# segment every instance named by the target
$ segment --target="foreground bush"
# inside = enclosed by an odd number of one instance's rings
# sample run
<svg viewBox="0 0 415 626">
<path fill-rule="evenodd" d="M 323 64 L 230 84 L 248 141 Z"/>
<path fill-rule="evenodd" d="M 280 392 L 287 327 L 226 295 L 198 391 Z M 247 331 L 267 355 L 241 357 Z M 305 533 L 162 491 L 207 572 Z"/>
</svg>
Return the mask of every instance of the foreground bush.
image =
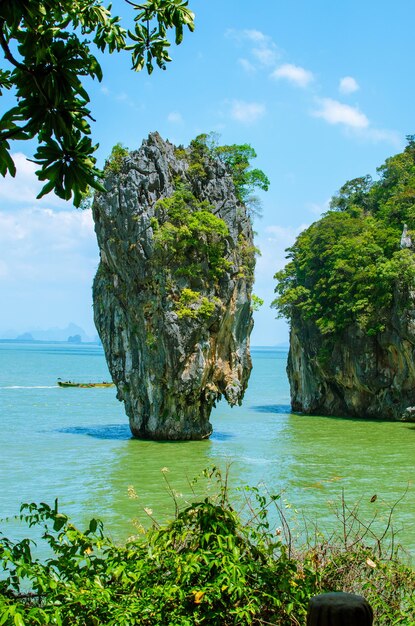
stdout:
<svg viewBox="0 0 415 626">
<path fill-rule="evenodd" d="M 4 571 L 0 581 L 0 624 L 17 626 L 55 624 L 59 626 L 113 626 L 154 625 L 167 626 L 267 624 L 290 626 L 304 624 L 309 597 L 325 591 L 340 590 L 358 592 L 365 596 L 375 611 L 377 626 L 415 625 L 415 572 L 397 560 L 395 547 L 384 557 L 386 535 L 379 540 L 372 531 L 372 524 L 359 521 L 355 508 L 349 510 L 343 501 L 341 540 L 323 538 L 316 532 L 314 542 L 299 551 L 295 549 L 288 524 L 278 495 L 262 495 L 256 488 L 250 491 L 246 501 L 251 518 L 246 524 L 229 503 L 226 483 L 215 470 L 219 484 L 218 495 L 195 502 L 177 514 L 175 520 L 162 527 L 154 526 L 141 538 L 130 539 L 124 546 L 117 546 L 106 536 L 101 522 L 93 519 L 82 533 L 55 506 L 23 504 L 20 517 L 30 525 L 43 528 L 43 539 L 50 546 L 51 555 L 43 564 L 33 556 L 29 539 L 14 543 L 0 534 L 0 558 Z M 267 516 L 270 506 L 278 512 L 280 528 L 272 529 Z"/>
</svg>

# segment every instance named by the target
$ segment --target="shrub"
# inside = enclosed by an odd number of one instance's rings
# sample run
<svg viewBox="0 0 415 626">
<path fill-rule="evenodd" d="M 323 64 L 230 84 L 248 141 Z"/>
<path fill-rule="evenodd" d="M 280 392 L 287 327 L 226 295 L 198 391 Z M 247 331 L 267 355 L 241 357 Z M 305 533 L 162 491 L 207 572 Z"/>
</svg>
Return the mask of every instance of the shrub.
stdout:
<svg viewBox="0 0 415 626">
<path fill-rule="evenodd" d="M 114 145 L 108 158 L 105 162 L 104 171 L 110 171 L 116 174 L 120 172 L 123 160 L 129 154 L 129 150 L 119 142 Z"/>
<path fill-rule="evenodd" d="M 14 543 L 2 535 L 0 539 L 0 558 L 4 571 L 0 586 L 0 623 L 8 626 L 43 625 L 47 624 L 89 626 L 136 626 L 251 625 L 298 626 L 304 623 L 309 596 L 334 589 L 363 593 L 374 608 L 377 626 L 412 625 L 415 607 L 415 573 L 396 559 L 396 550 L 385 556 L 381 549 L 383 544 L 373 536 L 371 523 L 359 522 L 356 527 L 357 511 L 342 504 L 343 516 L 339 538 L 324 539 L 316 532 L 316 542 L 299 550 L 294 546 L 293 537 L 278 495 L 263 493 L 257 488 L 243 491 L 246 508 L 242 518 L 229 501 L 226 479 L 215 468 L 205 475 L 218 480 L 216 496 L 202 498 L 180 511 L 176 501 L 176 519 L 161 527 L 155 524 L 141 538 L 131 538 L 124 546 L 117 546 L 105 535 L 102 523 L 92 518 L 86 530 L 80 531 L 54 506 L 30 504 L 22 505 L 20 518 L 32 526 L 40 526 L 52 554 L 43 564 L 34 558 L 29 539 Z M 269 521 L 268 511 L 274 506 L 280 528 Z M 343 525 L 353 516 L 353 530 Z M 372 532 L 374 542 L 368 542 Z"/>
<path fill-rule="evenodd" d="M 215 306 L 220 303 L 220 299 L 214 298 L 211 302 L 206 296 L 201 296 L 200 292 L 194 291 L 188 288 L 184 288 L 181 292 L 179 300 L 175 304 L 175 310 L 179 319 L 186 318 L 194 318 L 192 319 L 204 318 L 208 319 L 215 312 Z"/>
<path fill-rule="evenodd" d="M 155 253 L 163 267 L 173 267 L 173 273 L 177 276 L 183 275 L 192 278 L 202 278 L 206 280 L 217 279 L 231 266 L 226 258 L 228 230 L 226 222 L 212 213 L 212 206 L 204 201 L 198 201 L 192 193 L 181 185 L 171 197 L 159 200 L 156 206 L 156 216 L 152 222 L 155 245 Z"/>
</svg>

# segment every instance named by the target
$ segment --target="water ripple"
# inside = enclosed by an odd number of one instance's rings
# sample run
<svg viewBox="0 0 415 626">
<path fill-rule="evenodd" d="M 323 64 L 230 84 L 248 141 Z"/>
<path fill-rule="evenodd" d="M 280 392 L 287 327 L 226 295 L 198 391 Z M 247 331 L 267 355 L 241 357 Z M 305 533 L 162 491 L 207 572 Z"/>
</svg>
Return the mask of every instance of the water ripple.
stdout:
<svg viewBox="0 0 415 626">
<path fill-rule="evenodd" d="M 0 387 L 0 389 L 49 389 L 58 388 L 58 386 L 56 385 L 51 385 L 53 386 L 47 385 L 24 386 L 18 385 L 13 385 L 11 386 L 6 386 Z"/>
</svg>

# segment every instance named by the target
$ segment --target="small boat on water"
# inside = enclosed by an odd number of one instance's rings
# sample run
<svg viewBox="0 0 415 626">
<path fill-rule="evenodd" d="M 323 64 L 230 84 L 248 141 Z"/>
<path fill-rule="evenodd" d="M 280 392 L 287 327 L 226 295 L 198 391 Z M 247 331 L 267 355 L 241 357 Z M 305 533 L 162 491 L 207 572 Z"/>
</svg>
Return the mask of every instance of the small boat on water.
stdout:
<svg viewBox="0 0 415 626">
<path fill-rule="evenodd" d="M 93 382 L 85 383 L 69 381 L 62 381 L 61 379 L 57 379 L 57 384 L 59 387 L 68 388 L 96 388 L 94 387 L 102 388 L 111 387 L 115 386 L 113 382 L 105 382 L 95 383 Z"/>
</svg>

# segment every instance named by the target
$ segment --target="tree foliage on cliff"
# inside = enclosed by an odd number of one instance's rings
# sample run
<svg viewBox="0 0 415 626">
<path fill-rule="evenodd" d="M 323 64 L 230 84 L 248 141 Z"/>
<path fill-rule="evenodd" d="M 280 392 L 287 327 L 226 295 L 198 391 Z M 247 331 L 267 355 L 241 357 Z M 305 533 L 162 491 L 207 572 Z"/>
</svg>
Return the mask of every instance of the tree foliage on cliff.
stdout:
<svg viewBox="0 0 415 626">
<path fill-rule="evenodd" d="M 288 251 L 289 262 L 284 269 L 276 273 L 277 285 L 275 290 L 278 295 L 273 304 L 281 315 L 291 319 L 295 316 L 313 321 L 323 334 L 339 333 L 350 324 L 358 324 L 367 334 L 374 334 L 383 330 L 385 321 L 397 287 L 405 294 L 415 283 L 415 257 L 412 249 L 399 247 L 403 226 L 407 223 L 410 233 L 415 227 L 415 139 L 411 135 L 404 151 L 390 158 L 378 169 L 379 179 L 374 181 L 368 176 L 348 181 L 331 201 L 330 209 L 322 218 L 300 234 L 295 243 Z"/>
<path fill-rule="evenodd" d="M 79 206 L 88 186 L 102 190 L 99 180 L 100 174 L 93 154 L 98 146 L 92 144 L 90 120 L 93 120 L 88 104 L 90 99 L 84 84 L 85 77 L 102 80 L 102 71 L 94 51 L 110 53 L 128 51 L 131 56 L 133 70 L 139 71 L 145 67 L 150 74 L 155 63 L 163 70 L 169 60 L 167 31 L 174 29 L 176 45 L 182 42 L 184 26 L 194 30 L 194 17 L 185 0 L 149 0 L 141 4 L 126 0 L 135 10 L 134 31 L 127 30 L 121 26 L 121 18 L 111 12 L 111 5 L 107 8 L 98 0 L 3 0 L 0 4 L 0 45 L 4 58 L 0 73 L 0 92 L 9 91 L 16 103 L 0 118 L 0 173 L 15 175 L 16 169 L 11 156 L 11 141 L 36 139 L 39 145 L 33 159 L 41 168 L 36 172 L 39 179 L 46 182 L 39 197 L 53 190 L 60 197 L 68 201 L 73 196 L 75 205 Z"/>
<path fill-rule="evenodd" d="M 260 202 L 253 192 L 257 189 L 268 191 L 270 181 L 264 172 L 257 168 L 253 168 L 251 162 L 258 156 L 250 144 L 242 144 L 220 145 L 218 141 L 218 135 L 214 133 L 202 133 L 190 142 L 189 152 L 182 151 L 184 156 L 190 161 L 190 173 L 203 178 L 206 174 L 205 168 L 210 159 L 219 159 L 226 166 L 232 177 L 238 199 L 246 205 L 251 212 L 259 212 Z"/>
<path fill-rule="evenodd" d="M 255 150 L 248 144 L 219 145 L 216 133 L 199 135 L 191 141 L 187 150 L 181 147 L 175 149 L 176 158 L 182 158 L 188 162 L 185 180 L 176 181 L 176 189 L 172 196 L 158 201 L 156 215 L 153 225 L 155 233 L 156 252 L 167 266 L 173 264 L 177 266 L 176 275 L 186 276 L 190 279 L 199 278 L 216 281 L 232 267 L 229 258 L 228 228 L 223 220 L 214 214 L 214 207 L 205 201 L 198 201 L 191 189 L 199 186 L 200 182 L 207 178 L 211 170 L 218 161 L 224 164 L 232 179 L 236 197 L 248 209 L 248 221 L 251 219 L 249 208 L 253 200 L 252 194 L 255 189 L 268 190 L 269 180 L 262 170 L 252 168 L 251 161 L 257 156 Z M 243 262 L 238 271 L 241 276 L 252 275 L 255 265 L 255 257 L 260 251 L 248 242 L 241 231 L 238 238 L 238 248 Z"/>
</svg>

